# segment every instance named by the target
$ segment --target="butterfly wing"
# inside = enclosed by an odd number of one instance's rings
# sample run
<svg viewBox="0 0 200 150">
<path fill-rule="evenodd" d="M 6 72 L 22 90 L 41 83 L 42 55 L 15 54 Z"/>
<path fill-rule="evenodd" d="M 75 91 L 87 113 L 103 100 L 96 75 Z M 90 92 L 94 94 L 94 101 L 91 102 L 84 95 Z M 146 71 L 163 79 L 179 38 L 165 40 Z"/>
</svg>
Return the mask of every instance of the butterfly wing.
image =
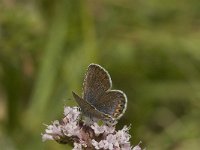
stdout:
<svg viewBox="0 0 200 150">
<path fill-rule="evenodd" d="M 81 112 L 86 116 L 90 118 L 94 118 L 103 120 L 107 121 L 105 120 L 112 120 L 112 118 L 108 115 L 104 113 L 99 111 L 89 103 L 83 99 L 73 92 L 72 93 L 74 98 L 80 107 L 81 108 Z"/>
<path fill-rule="evenodd" d="M 84 80 L 83 87 L 83 99 L 87 101 L 94 106 L 96 106 L 99 102 L 100 98 L 107 90 L 111 88 L 112 84 L 112 82 L 110 76 L 106 70 L 99 65 L 95 64 L 90 64 L 88 67 L 88 69 Z"/>
<path fill-rule="evenodd" d="M 101 110 L 101 112 L 102 112 L 109 115 L 113 118 L 118 119 L 123 115 L 126 109 L 127 102 L 127 98 L 125 94 L 122 91 L 118 90 L 109 90 L 105 92 L 100 98 L 98 102 L 98 105 L 95 105 L 95 107 L 97 110 Z"/>
</svg>

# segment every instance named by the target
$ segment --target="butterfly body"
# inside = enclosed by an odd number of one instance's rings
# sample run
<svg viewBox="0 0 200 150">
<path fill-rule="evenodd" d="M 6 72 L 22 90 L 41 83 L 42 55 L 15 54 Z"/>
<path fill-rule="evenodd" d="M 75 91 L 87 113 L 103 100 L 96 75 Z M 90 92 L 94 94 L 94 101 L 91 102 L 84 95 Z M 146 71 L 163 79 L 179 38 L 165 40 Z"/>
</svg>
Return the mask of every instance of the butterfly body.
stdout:
<svg viewBox="0 0 200 150">
<path fill-rule="evenodd" d="M 111 90 L 112 84 L 112 82 L 110 76 L 106 70 L 104 68 L 97 64 L 90 64 L 88 67 L 83 84 L 83 95 L 84 96 L 80 97 L 78 95 L 73 92 L 73 95 L 75 99 L 80 107 L 83 114 L 84 115 L 90 118 L 94 118 L 100 120 L 107 121 L 111 121 L 119 119 L 124 113 L 126 109 L 127 102 L 127 98 L 125 94 L 122 91 L 118 90 Z"/>
</svg>

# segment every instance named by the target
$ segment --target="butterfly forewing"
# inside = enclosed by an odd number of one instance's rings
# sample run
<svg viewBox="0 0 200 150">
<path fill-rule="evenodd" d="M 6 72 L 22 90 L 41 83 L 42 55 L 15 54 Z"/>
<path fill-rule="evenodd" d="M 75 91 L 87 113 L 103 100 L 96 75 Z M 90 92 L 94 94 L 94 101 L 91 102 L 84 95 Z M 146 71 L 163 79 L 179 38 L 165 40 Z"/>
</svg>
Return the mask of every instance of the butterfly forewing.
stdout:
<svg viewBox="0 0 200 150">
<path fill-rule="evenodd" d="M 105 92 L 106 91 L 111 88 L 112 84 L 111 79 L 108 73 L 105 69 L 100 66 L 96 64 L 90 64 L 87 71 L 84 81 L 83 86 L 83 99 L 87 101 L 94 106 L 96 106 L 99 102 L 100 98 Z"/>
</svg>

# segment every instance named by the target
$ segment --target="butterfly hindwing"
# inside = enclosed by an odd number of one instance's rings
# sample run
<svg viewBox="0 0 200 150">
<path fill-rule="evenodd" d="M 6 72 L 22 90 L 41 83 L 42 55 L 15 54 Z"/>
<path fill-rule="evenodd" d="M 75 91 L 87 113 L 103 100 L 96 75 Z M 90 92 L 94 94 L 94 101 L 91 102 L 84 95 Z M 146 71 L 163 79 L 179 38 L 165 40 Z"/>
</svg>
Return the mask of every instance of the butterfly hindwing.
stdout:
<svg viewBox="0 0 200 150">
<path fill-rule="evenodd" d="M 99 100 L 98 105 L 95 105 L 95 108 L 99 110 L 100 110 L 106 114 L 108 114 L 113 118 L 119 119 L 123 114 L 126 109 L 127 99 L 126 95 L 123 92 L 119 90 L 109 90 L 107 91 L 101 96 Z"/>
</svg>

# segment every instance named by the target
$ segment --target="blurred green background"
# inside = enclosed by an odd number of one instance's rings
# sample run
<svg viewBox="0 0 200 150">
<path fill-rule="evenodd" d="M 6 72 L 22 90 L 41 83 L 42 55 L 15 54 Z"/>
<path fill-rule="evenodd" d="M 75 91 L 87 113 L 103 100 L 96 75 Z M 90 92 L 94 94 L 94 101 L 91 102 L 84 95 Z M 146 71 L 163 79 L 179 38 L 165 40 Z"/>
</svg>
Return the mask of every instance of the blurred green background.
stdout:
<svg viewBox="0 0 200 150">
<path fill-rule="evenodd" d="M 119 120 L 118 129 L 127 124 L 132 124 L 131 132 L 133 145 L 143 142 L 145 148 L 155 150 L 181 150 L 186 149 L 197 150 L 200 146 L 200 33 L 200 5 L 199 0 L 162 0 L 102 0 L 98 1 L 90 0 L 0 0 L 0 150 L 59 150 L 72 149 L 65 145 L 61 145 L 52 141 L 42 142 L 41 135 L 45 128 L 42 123 L 50 124 L 52 120 L 61 119 L 64 105 L 76 105 L 72 97 L 71 91 L 75 91 L 80 95 L 82 91 L 82 83 L 87 66 L 92 62 L 100 64 L 108 70 L 113 80 L 113 88 L 123 90 L 128 96 L 128 108 L 124 116 Z"/>
</svg>

